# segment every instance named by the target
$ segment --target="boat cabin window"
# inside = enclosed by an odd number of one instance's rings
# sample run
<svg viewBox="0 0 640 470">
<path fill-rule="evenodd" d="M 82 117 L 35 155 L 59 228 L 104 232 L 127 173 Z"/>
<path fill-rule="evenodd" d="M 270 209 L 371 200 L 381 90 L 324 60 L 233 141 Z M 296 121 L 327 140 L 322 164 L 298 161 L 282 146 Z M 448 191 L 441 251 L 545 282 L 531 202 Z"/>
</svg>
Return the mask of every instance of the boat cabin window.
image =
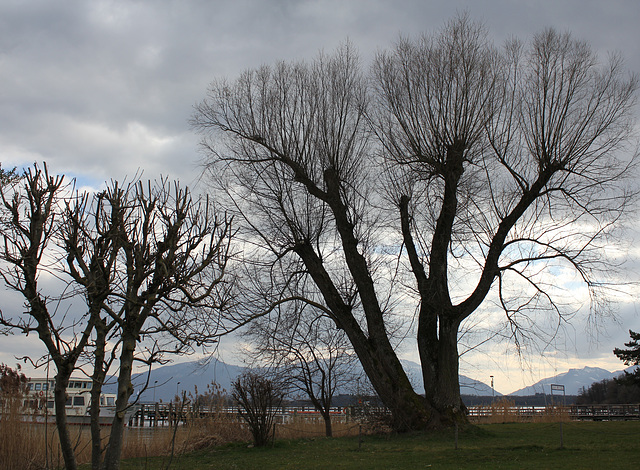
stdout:
<svg viewBox="0 0 640 470">
<path fill-rule="evenodd" d="M 41 389 L 42 384 L 40 383 L 35 383 L 35 391 L 40 391 Z"/>
<path fill-rule="evenodd" d="M 43 391 L 47 391 L 48 389 L 48 385 L 49 385 L 48 383 L 44 383 L 43 385 L 42 383 L 42 389 Z"/>
<path fill-rule="evenodd" d="M 85 397 L 83 396 L 76 396 L 74 397 L 73 398 L 73 406 L 84 406 L 85 404 Z"/>
<path fill-rule="evenodd" d="M 71 397 L 67 397 L 65 405 L 67 406 L 71 406 L 72 402 L 72 398 Z"/>
<path fill-rule="evenodd" d="M 52 409 L 54 408 L 54 401 L 50 400 L 52 401 L 47 401 L 47 408 Z"/>
<path fill-rule="evenodd" d="M 106 397 L 107 405 L 110 406 L 114 406 L 115 404 L 115 397 L 108 397 L 110 396 Z"/>
<path fill-rule="evenodd" d="M 33 389 L 33 385 L 35 384 L 32 383 L 28 383 L 28 391 L 31 391 Z"/>
</svg>

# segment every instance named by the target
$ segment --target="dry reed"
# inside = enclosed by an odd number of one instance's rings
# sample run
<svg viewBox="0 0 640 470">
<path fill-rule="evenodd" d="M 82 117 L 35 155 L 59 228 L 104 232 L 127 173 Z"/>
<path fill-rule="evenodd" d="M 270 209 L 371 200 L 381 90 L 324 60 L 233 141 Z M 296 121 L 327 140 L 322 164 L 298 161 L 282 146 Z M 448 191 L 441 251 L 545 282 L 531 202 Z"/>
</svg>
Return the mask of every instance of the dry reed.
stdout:
<svg viewBox="0 0 640 470">
<path fill-rule="evenodd" d="M 233 418 L 221 414 L 208 418 L 191 420 L 177 428 L 165 426 L 140 428 L 128 427 L 125 430 L 122 458 L 147 457 L 169 455 L 172 451 L 176 454 L 230 442 L 250 440 L 250 435 L 244 427 Z M 0 418 L 0 470 L 28 470 L 63 466 L 60 448 L 55 425 L 26 421 L 21 413 L 19 405 L 2 407 Z M 91 459 L 91 439 L 89 426 L 70 426 L 76 457 L 79 464 L 88 463 Z M 108 443 L 110 428 L 106 425 L 102 430 L 103 446 Z"/>
<path fill-rule="evenodd" d="M 501 399 L 489 405 L 476 407 L 470 419 L 473 423 L 480 424 L 517 423 L 528 422 L 546 423 L 557 422 L 565 422 L 570 420 L 569 409 L 565 407 L 548 406 L 543 409 L 533 407 L 519 406 L 515 406 L 514 402 L 507 399 Z"/>
<path fill-rule="evenodd" d="M 312 438 L 326 436 L 325 421 L 319 418 L 315 419 L 310 419 L 306 417 L 294 417 L 286 423 L 276 425 L 276 429 L 275 438 L 281 439 Z M 353 422 L 348 422 L 335 418 L 332 422 L 332 436 L 337 437 L 352 436 L 357 435 L 361 427 L 359 423 Z"/>
</svg>

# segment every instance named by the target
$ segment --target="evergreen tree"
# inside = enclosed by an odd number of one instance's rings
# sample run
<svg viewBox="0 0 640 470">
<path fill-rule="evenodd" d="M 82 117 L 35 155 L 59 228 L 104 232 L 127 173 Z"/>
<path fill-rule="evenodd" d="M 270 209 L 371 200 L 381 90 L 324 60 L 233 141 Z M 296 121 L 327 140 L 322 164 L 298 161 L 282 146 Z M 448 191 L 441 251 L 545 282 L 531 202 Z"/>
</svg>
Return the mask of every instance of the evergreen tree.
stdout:
<svg viewBox="0 0 640 470">
<path fill-rule="evenodd" d="M 640 364 L 640 333 L 629 330 L 631 341 L 624 344 L 628 349 L 615 348 L 613 353 L 628 366 L 636 366 Z M 618 383 L 623 383 L 640 385 L 640 368 L 636 368 L 634 372 L 630 373 L 625 371 L 625 375 L 617 379 Z"/>
</svg>

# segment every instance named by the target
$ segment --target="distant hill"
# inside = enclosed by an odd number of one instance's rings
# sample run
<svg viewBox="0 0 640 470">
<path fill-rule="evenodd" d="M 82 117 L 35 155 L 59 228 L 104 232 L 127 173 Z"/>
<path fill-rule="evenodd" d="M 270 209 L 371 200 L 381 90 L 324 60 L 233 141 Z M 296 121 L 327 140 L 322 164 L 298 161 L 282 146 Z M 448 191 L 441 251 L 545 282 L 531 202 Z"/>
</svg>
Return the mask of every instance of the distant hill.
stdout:
<svg viewBox="0 0 640 470">
<path fill-rule="evenodd" d="M 199 393 L 206 392 L 207 386 L 213 382 L 217 383 L 222 388 L 229 391 L 233 380 L 242 373 L 244 367 L 229 365 L 212 357 L 206 364 L 196 361 L 161 366 L 153 369 L 150 375 L 146 372 L 133 375 L 132 382 L 134 389 L 134 395 L 140 394 L 139 399 L 143 402 L 160 401 L 171 401 L 177 393 L 184 391 L 194 394 L 196 386 Z M 113 377 L 105 387 L 105 391 L 116 391 Z M 141 392 L 147 382 L 148 377 L 148 385 L 145 391 Z"/>
<path fill-rule="evenodd" d="M 205 392 L 208 385 L 215 381 L 225 391 L 230 391 L 232 381 L 246 369 L 244 367 L 227 364 L 212 357 L 207 363 L 196 361 L 166 365 L 153 369 L 149 378 L 147 389 L 141 392 L 147 380 L 147 372 L 133 375 L 134 395 L 140 394 L 140 400 L 144 402 L 173 400 L 177 392 L 186 391 L 194 394 L 196 386 L 200 393 Z M 532 385 L 513 392 L 509 396 L 533 396 L 537 394 L 550 394 L 550 384 L 565 385 L 565 395 L 578 395 L 583 387 L 588 388 L 592 383 L 617 377 L 624 371 L 610 372 L 598 367 L 585 367 L 581 369 L 571 369 L 567 372 L 543 379 Z M 460 374 L 459 375 L 461 395 L 476 397 L 504 396 L 497 391 L 493 392 L 491 386 Z M 420 365 L 412 361 L 402 360 L 403 366 L 417 393 L 424 393 L 424 389 Z M 112 378 L 105 387 L 105 391 L 115 393 L 115 380 Z M 338 394 L 354 394 L 355 390 L 339 390 Z M 635 367 L 628 367 L 627 371 L 631 372 Z"/>
<path fill-rule="evenodd" d="M 208 384 L 215 382 L 223 389 L 230 391 L 232 381 L 245 370 L 245 367 L 230 365 L 213 358 L 205 364 L 195 361 L 161 366 L 153 369 L 149 378 L 147 389 L 142 391 L 147 381 L 148 373 L 135 374 L 132 378 L 132 383 L 134 387 L 134 395 L 140 394 L 139 399 L 143 402 L 160 401 L 169 401 L 173 399 L 177 392 L 186 391 L 194 394 L 196 386 L 200 393 L 205 392 Z M 490 386 L 460 374 L 461 394 L 477 396 L 492 396 L 492 391 Z M 424 393 L 424 389 L 420 365 L 414 362 L 402 360 L 403 366 L 418 393 Z M 105 387 L 105 391 L 114 392 L 116 388 L 113 377 Z M 355 390 L 341 390 L 337 393 L 347 394 L 356 392 Z M 502 396 L 497 391 L 494 396 Z"/>
<path fill-rule="evenodd" d="M 552 384 L 565 385 L 565 395 L 578 395 L 583 387 L 587 388 L 595 382 L 599 382 L 606 379 L 609 380 L 617 377 L 623 373 L 623 371 L 611 372 L 601 368 L 593 367 L 585 367 L 582 369 L 571 369 L 564 373 L 551 377 L 543 379 L 534 384 L 511 393 L 511 395 L 517 396 L 534 395 L 537 393 L 551 394 L 550 385 Z"/>
<path fill-rule="evenodd" d="M 489 385 L 463 375 L 459 375 L 460 389 L 461 395 L 480 396 L 492 396 L 494 393 Z M 421 366 L 414 362 L 407 360 L 401 360 L 402 364 L 417 393 L 423 394 L 425 390 L 424 388 L 421 370 Z M 501 396 L 503 395 L 495 390 L 495 397 Z"/>
</svg>

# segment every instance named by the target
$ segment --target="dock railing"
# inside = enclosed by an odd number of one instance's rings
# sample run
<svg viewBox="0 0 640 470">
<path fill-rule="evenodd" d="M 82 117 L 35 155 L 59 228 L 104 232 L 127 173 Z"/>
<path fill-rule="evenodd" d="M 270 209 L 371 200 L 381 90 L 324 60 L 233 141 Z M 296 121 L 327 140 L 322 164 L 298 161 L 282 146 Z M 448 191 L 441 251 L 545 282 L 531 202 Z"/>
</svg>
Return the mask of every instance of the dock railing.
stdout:
<svg viewBox="0 0 640 470">
<path fill-rule="evenodd" d="M 476 423 L 505 422 L 569 421 L 640 420 L 640 404 L 609 404 L 554 406 L 518 406 L 501 403 L 490 405 L 468 407 L 467 411 L 470 421 Z M 170 403 L 150 403 L 140 404 L 138 409 L 129 421 L 129 426 L 140 427 L 171 426 L 178 424 L 184 424 L 197 419 L 212 418 L 223 416 L 227 419 L 239 418 L 238 408 L 233 406 L 219 407 L 195 406 L 189 403 L 182 405 L 171 401 Z M 294 421 L 322 421 L 322 415 L 312 407 L 285 407 L 276 410 L 276 419 L 279 424 L 285 424 Z M 363 411 L 357 406 L 331 408 L 332 419 L 345 422 L 358 422 L 363 416 Z"/>
</svg>

